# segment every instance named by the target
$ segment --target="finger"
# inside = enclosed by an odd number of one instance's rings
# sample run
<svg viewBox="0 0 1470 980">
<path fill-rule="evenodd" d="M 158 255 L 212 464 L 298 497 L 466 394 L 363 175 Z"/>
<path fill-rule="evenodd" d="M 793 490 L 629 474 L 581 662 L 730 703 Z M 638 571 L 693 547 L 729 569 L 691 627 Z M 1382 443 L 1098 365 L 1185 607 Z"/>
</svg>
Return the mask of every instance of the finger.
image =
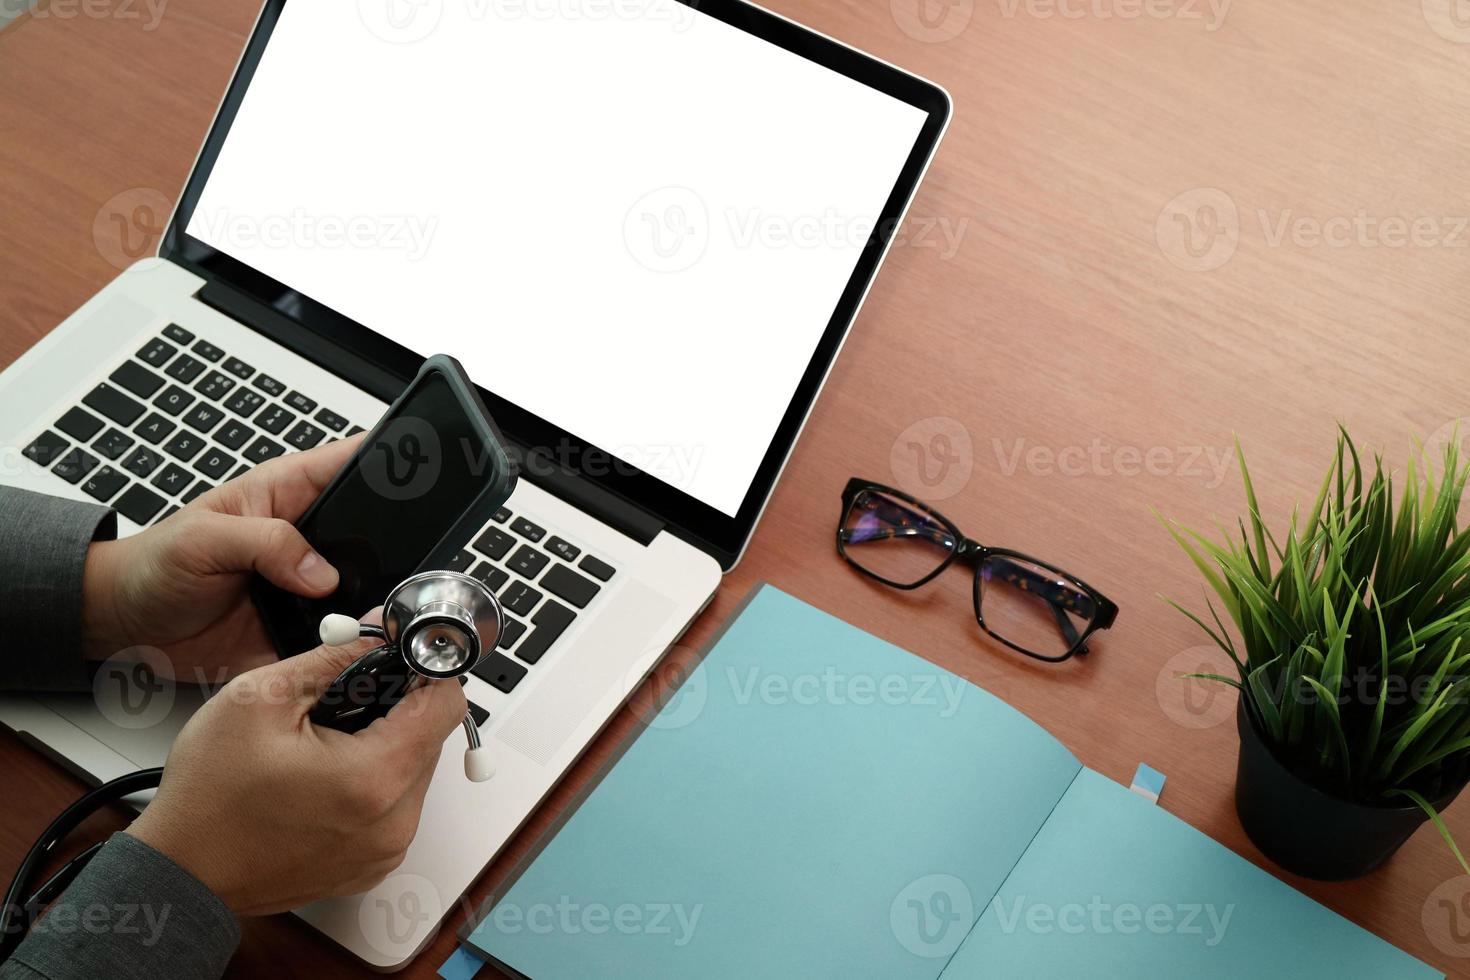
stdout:
<svg viewBox="0 0 1470 980">
<path fill-rule="evenodd" d="M 244 517 L 222 514 L 200 514 L 190 526 L 189 540 L 211 572 L 234 572 L 255 571 L 273 584 L 290 593 L 313 598 L 330 594 L 338 585 L 339 573 L 310 546 L 298 530 L 286 520 L 261 517 Z"/>
<path fill-rule="evenodd" d="M 434 680 L 416 688 L 382 718 L 375 721 L 359 735 L 363 740 L 376 743 L 381 751 L 395 753 L 402 760 L 415 760 L 430 765 L 437 759 L 444 742 L 464 718 L 468 703 L 457 680 Z"/>
<path fill-rule="evenodd" d="M 298 710 L 304 715 L 318 702 L 332 681 L 362 656 L 383 643 L 380 638 L 366 637 L 344 646 L 321 646 L 282 661 L 280 665 L 284 674 L 289 680 Z"/>
<path fill-rule="evenodd" d="M 212 509 L 243 516 L 274 517 L 293 522 L 300 518 L 336 475 L 348 462 L 362 440 L 363 433 L 317 447 L 309 451 L 282 456 L 256 467 L 244 476 L 226 483 L 200 498 L 196 503 L 205 503 Z"/>
</svg>

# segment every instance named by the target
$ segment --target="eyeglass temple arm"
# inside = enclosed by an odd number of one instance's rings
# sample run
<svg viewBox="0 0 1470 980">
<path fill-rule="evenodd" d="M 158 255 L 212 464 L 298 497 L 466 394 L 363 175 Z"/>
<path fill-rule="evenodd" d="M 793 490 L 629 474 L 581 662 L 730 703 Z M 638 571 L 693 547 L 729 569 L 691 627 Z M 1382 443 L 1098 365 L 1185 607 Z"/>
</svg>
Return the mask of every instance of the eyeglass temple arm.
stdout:
<svg viewBox="0 0 1470 980">
<path fill-rule="evenodd" d="M 943 527 L 919 525 L 865 529 L 864 540 L 885 540 L 899 538 L 922 538 L 933 542 L 947 549 L 953 549 L 955 545 L 954 537 Z M 1047 590 L 1028 589 L 1028 593 L 1045 601 L 1056 620 L 1060 631 L 1070 647 L 1077 645 L 1080 636 L 1067 613 L 1064 604 Z M 1028 585 L 1049 586 L 1055 585 L 1051 580 L 1000 555 L 990 555 L 990 561 Z M 851 542 L 854 536 L 849 528 L 841 531 L 845 541 Z M 1084 654 L 1089 651 L 1085 645 L 1077 648 L 1077 653 Z"/>
</svg>

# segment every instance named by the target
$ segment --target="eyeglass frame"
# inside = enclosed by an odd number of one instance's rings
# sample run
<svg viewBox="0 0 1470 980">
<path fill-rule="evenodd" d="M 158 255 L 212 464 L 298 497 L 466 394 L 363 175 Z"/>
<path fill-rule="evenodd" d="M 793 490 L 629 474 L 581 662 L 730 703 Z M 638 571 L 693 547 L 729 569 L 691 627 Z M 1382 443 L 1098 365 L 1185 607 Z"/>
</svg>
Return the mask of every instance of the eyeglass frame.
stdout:
<svg viewBox="0 0 1470 980">
<path fill-rule="evenodd" d="M 930 583 L 957 561 L 962 560 L 974 567 L 972 597 L 977 623 L 989 636 L 1023 655 L 1048 663 L 1060 663 L 1079 655 L 1088 654 L 1087 640 L 1096 632 L 1110 628 L 1116 620 L 1119 607 L 1089 583 L 1053 564 L 1016 550 L 987 546 L 964 534 L 955 523 L 926 503 L 905 492 L 864 478 L 851 477 L 842 494 L 843 505 L 836 533 L 836 544 L 839 555 L 857 571 L 891 588 L 912 591 Z M 1094 604 L 1095 612 L 1085 631 L 1081 632 L 1065 653 L 1052 657 L 1027 649 L 993 631 L 984 620 L 981 597 L 982 570 L 985 560 L 992 557 L 1018 559 L 1047 570 L 1078 586 Z M 859 495 L 868 491 L 884 494 L 900 500 L 921 512 L 949 531 L 955 544 L 945 559 L 929 574 L 912 583 L 899 583 L 878 575 L 847 554 L 843 537 L 848 518 Z"/>
</svg>

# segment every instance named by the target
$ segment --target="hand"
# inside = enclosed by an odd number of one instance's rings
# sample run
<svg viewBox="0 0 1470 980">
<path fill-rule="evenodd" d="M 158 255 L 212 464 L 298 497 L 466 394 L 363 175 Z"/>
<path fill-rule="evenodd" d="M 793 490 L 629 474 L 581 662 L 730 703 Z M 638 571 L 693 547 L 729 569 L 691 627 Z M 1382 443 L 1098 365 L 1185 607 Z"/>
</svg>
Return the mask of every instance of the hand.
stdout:
<svg viewBox="0 0 1470 980">
<path fill-rule="evenodd" d="M 98 661 L 132 648 L 156 647 L 164 656 L 139 649 L 129 654 L 148 661 L 157 674 L 217 686 L 235 671 L 274 662 L 276 656 L 247 592 L 254 572 L 293 594 L 315 598 L 329 594 L 337 587 L 339 573 L 308 545 L 293 525 L 347 461 L 361 439 L 353 438 L 269 462 L 207 493 L 167 519 L 137 535 L 122 540 L 96 543 L 89 550 L 84 573 L 84 631 L 87 657 Z"/>
<path fill-rule="evenodd" d="M 467 703 L 456 681 L 434 681 L 413 691 L 385 716 L 354 735 L 312 726 L 306 715 L 331 680 L 374 643 L 361 640 L 348 648 L 325 647 L 245 673 L 230 682 L 194 715 L 173 744 L 157 796 L 127 831 L 192 873 L 239 915 L 280 912 L 326 897 L 355 894 L 373 887 L 400 865 L 418 826 L 422 803 L 444 742 L 463 719 Z"/>
</svg>

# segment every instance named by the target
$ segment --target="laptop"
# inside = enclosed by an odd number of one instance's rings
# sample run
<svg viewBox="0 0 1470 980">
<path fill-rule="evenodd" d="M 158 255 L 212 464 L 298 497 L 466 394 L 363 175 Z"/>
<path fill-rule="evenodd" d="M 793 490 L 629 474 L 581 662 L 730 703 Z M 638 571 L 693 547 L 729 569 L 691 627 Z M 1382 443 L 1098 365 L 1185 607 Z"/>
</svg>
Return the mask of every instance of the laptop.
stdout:
<svg viewBox="0 0 1470 980">
<path fill-rule="evenodd" d="M 155 255 L 133 264 L 0 375 L 0 445 L 16 447 L 0 474 L 9 485 L 112 505 L 124 535 L 158 524 L 204 491 L 265 461 L 370 427 L 428 354 L 452 353 L 472 375 L 519 463 L 521 480 L 509 503 L 466 542 L 453 564 L 494 588 L 511 616 L 494 672 L 470 676 L 465 690 L 498 772 L 484 785 L 464 779 L 460 732 L 449 737 L 406 863 L 371 893 L 306 906 L 296 914 L 375 968 L 405 965 L 714 594 L 743 551 L 947 123 L 949 98 L 936 86 L 740 0 L 590 4 L 448 0 L 311 3 L 268 0 Z M 91 695 L 0 698 L 0 722 L 92 781 L 158 764 L 203 693 L 142 682 L 106 664 Z"/>
</svg>

